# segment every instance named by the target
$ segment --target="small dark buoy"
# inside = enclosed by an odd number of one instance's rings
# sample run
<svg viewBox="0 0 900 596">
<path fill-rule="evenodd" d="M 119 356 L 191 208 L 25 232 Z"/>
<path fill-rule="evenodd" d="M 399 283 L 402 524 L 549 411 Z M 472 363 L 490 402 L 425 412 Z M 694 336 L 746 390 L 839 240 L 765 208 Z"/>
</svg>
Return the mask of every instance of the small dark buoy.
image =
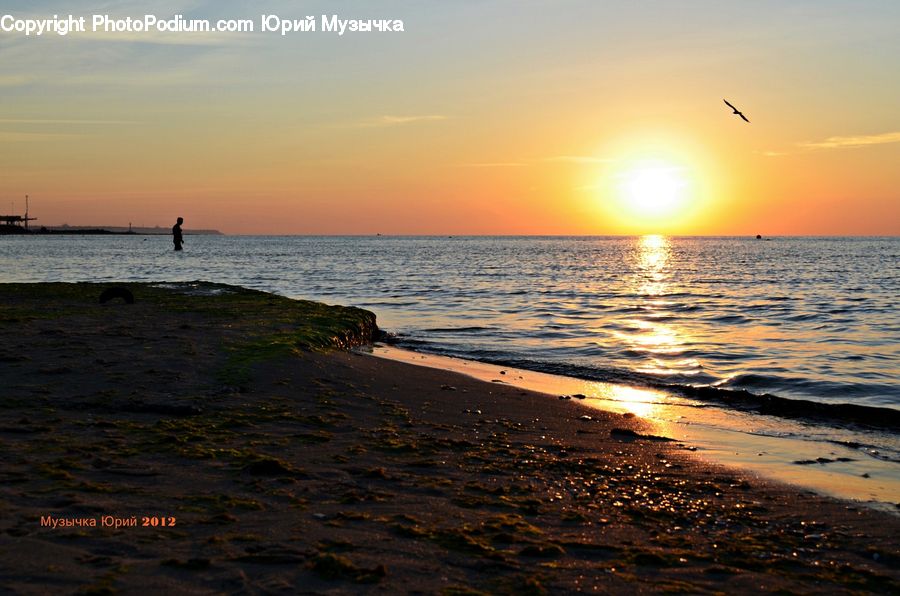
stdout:
<svg viewBox="0 0 900 596">
<path fill-rule="evenodd" d="M 128 289 L 121 287 L 112 287 L 104 290 L 99 297 L 99 303 L 104 304 L 116 298 L 121 298 L 126 304 L 134 304 L 134 296 Z"/>
<path fill-rule="evenodd" d="M 758 234 L 756 235 L 756 239 L 762 239 L 762 236 Z"/>
</svg>

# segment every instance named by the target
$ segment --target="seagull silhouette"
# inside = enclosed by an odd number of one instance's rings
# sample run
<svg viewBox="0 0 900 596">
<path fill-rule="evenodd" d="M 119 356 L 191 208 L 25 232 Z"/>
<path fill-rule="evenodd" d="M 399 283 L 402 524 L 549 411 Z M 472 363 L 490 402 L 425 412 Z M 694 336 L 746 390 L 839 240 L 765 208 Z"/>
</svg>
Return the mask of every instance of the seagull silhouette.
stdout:
<svg viewBox="0 0 900 596">
<path fill-rule="evenodd" d="M 724 103 L 733 110 L 733 114 L 738 115 L 746 122 L 749 123 L 750 121 L 746 118 L 742 112 L 741 112 L 734 106 L 726 100 L 723 99 Z"/>
</svg>

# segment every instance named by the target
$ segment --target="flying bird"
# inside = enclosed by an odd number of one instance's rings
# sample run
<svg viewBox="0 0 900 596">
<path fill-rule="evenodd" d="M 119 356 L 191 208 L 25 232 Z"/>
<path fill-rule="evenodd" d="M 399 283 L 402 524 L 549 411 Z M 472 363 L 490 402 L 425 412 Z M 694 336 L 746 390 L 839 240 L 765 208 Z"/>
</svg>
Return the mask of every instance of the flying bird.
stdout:
<svg viewBox="0 0 900 596">
<path fill-rule="evenodd" d="M 734 106 L 726 100 L 723 99 L 724 102 L 729 108 L 733 109 L 733 114 L 738 115 L 746 122 L 749 123 L 750 121 L 746 118 L 742 112 L 741 112 Z"/>
</svg>

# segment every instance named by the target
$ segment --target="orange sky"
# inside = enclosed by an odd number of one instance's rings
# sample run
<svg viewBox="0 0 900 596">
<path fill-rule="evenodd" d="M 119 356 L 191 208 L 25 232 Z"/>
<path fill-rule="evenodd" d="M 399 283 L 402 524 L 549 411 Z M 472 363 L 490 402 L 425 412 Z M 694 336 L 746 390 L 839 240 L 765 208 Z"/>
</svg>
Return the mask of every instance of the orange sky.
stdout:
<svg viewBox="0 0 900 596">
<path fill-rule="evenodd" d="M 99 35 L 30 38 L 0 32 L 0 204 L 0 211 L 24 211 L 24 194 L 31 195 L 31 212 L 43 225 L 169 225 L 181 214 L 188 228 L 217 228 L 227 233 L 318 234 L 900 234 L 900 75 L 898 71 L 900 4 L 873 1 L 732 2 L 589 2 L 496 2 L 341 2 L 340 14 L 347 18 L 391 17 L 404 20 L 405 33 L 337 35 L 322 32 L 284 37 L 270 34 L 146 37 Z M 334 4 L 282 2 L 194 2 L 171 0 L 153 4 L 155 14 L 213 18 L 254 18 L 269 12 L 297 18 L 335 12 Z M 14 1 L 2 10 L 21 17 L 47 17 L 57 13 L 92 14 L 91 3 Z M 648 164 L 665 175 L 649 194 L 678 189 L 676 206 L 657 211 L 652 195 L 640 209 L 628 191 L 647 179 Z M 121 15 L 144 15 L 147 3 L 125 2 Z M 721 101 L 726 97 L 745 112 L 752 124 L 741 122 Z"/>
</svg>

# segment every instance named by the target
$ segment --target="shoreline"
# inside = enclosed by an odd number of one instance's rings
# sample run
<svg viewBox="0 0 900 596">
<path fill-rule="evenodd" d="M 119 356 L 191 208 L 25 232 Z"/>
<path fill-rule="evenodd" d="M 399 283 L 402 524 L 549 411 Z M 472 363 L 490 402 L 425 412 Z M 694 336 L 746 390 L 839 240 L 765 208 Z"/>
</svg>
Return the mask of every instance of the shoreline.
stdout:
<svg viewBox="0 0 900 596">
<path fill-rule="evenodd" d="M 655 433 L 688 445 L 695 454 L 712 462 L 758 474 L 762 477 L 876 509 L 889 514 L 900 515 L 900 478 L 896 475 L 897 462 L 880 460 L 868 454 L 865 448 L 825 440 L 814 441 L 785 434 L 783 429 L 798 426 L 793 420 L 767 421 L 764 415 L 719 409 L 705 404 L 700 408 L 674 393 L 652 388 L 641 388 L 607 382 L 593 381 L 414 351 L 377 343 L 373 348 L 362 348 L 374 356 L 464 374 L 489 383 L 502 383 L 546 394 L 549 400 L 575 396 L 584 406 L 596 410 L 633 414 L 647 421 Z"/>
<path fill-rule="evenodd" d="M 564 363 L 532 362 L 535 368 L 527 368 L 528 361 L 520 361 L 514 358 L 507 362 L 500 360 L 487 360 L 482 363 L 498 368 L 513 368 L 551 377 L 576 379 L 585 384 L 601 387 L 633 387 L 649 393 L 662 394 L 692 402 L 701 407 L 720 407 L 736 413 L 764 416 L 804 423 L 821 423 L 827 425 L 841 425 L 880 432 L 900 433 L 900 409 L 871 403 L 860 404 L 851 402 L 820 399 L 807 395 L 778 395 L 766 392 L 755 393 L 745 389 L 724 388 L 715 383 L 694 385 L 674 383 L 630 371 L 619 371 L 618 379 L 608 375 L 596 376 L 591 369 Z M 382 343 L 393 349 L 448 359 L 452 367 L 452 360 L 467 360 L 464 356 L 444 355 L 439 348 L 433 351 L 417 351 L 418 340 L 413 339 L 410 344 L 389 335 Z"/>
<path fill-rule="evenodd" d="M 335 350 L 361 344 L 373 334 L 374 318 L 362 310 L 320 305 L 217 284 L 129 284 L 136 303 L 96 303 L 102 284 L 2 284 L 0 357 L 8 373 L 0 444 L 8 455 L 0 488 L 0 576 L 13 592 L 70 591 L 298 591 L 354 593 L 364 590 L 445 593 L 552 593 L 594 589 L 617 593 L 669 591 L 774 590 L 884 593 L 900 589 L 900 520 L 700 460 L 636 416 L 589 409 L 578 400 L 548 400 L 546 395 L 449 372 Z M 141 526 L 142 518 L 177 518 L 176 526 Z M 106 517 L 137 520 L 137 526 L 102 527 Z"/>
</svg>

